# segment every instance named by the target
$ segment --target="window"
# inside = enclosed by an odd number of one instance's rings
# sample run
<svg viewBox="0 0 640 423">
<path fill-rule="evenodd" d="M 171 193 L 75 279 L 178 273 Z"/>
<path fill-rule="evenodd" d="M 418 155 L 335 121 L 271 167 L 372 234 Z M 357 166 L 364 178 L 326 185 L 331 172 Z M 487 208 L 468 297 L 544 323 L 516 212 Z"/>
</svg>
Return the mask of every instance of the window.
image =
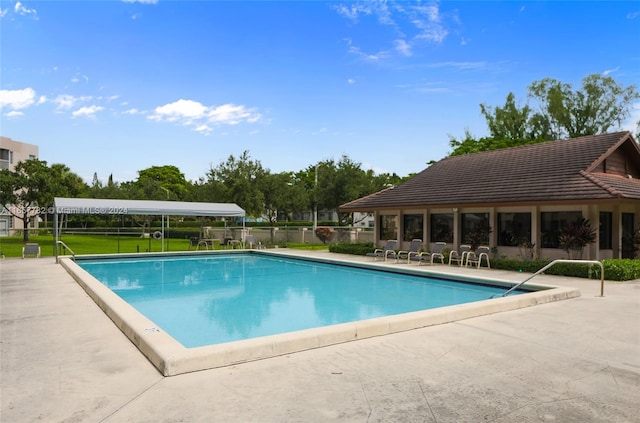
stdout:
<svg viewBox="0 0 640 423">
<path fill-rule="evenodd" d="M 398 239 L 397 234 L 397 216 L 393 215 L 380 215 L 380 229 L 379 238 L 382 240 Z"/>
<path fill-rule="evenodd" d="M 13 161 L 13 158 L 12 151 L 7 149 L 0 149 L 0 169 L 9 169 Z"/>
<path fill-rule="evenodd" d="M 542 248 L 560 248 L 559 236 L 563 229 L 583 216 L 580 212 L 541 212 L 541 219 L 542 243 Z"/>
<path fill-rule="evenodd" d="M 481 245 L 489 245 L 489 235 L 491 231 L 491 227 L 489 221 L 489 213 L 463 213 L 461 216 L 461 238 L 464 244 L 470 244 L 474 247 Z"/>
<path fill-rule="evenodd" d="M 453 214 L 431 214 L 430 242 L 445 242 L 449 243 L 453 242 Z"/>
<path fill-rule="evenodd" d="M 531 242 L 531 213 L 498 213 L 498 246 L 518 246 L 526 242 Z"/>
<path fill-rule="evenodd" d="M 410 215 L 403 215 L 403 226 L 404 230 L 403 239 L 405 241 L 410 241 L 414 239 L 423 239 L 423 214 L 412 214 Z"/>
<path fill-rule="evenodd" d="M 600 216 L 599 218 L 600 222 L 599 231 L 599 247 L 601 250 L 606 249 L 612 249 L 612 232 L 613 224 L 612 226 L 613 214 L 610 212 L 600 212 Z"/>
</svg>

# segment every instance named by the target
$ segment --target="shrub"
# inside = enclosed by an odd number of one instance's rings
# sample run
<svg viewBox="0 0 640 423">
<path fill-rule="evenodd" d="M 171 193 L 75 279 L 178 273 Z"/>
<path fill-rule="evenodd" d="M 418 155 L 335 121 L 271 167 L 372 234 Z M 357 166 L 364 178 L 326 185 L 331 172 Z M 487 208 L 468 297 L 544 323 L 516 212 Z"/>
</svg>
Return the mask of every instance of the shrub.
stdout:
<svg viewBox="0 0 640 423">
<path fill-rule="evenodd" d="M 324 244 L 326 244 L 330 239 L 332 235 L 332 233 L 331 228 L 327 227 L 317 227 L 315 231 L 315 233 L 318 238 Z"/>
<path fill-rule="evenodd" d="M 374 244 L 370 242 L 366 243 L 336 243 L 329 246 L 329 251 L 334 253 L 338 253 L 358 255 L 364 255 L 375 250 Z"/>
<path fill-rule="evenodd" d="M 628 259 L 609 259 L 603 261 L 603 265 L 605 274 L 605 279 L 616 281 L 626 281 L 640 278 L 640 260 Z M 596 265 L 567 263 L 558 263 L 545 271 L 546 274 L 564 276 L 599 279 L 600 277 L 600 267 Z M 536 272 L 551 262 L 550 260 L 521 261 L 514 259 L 493 259 L 491 263 L 492 268 L 504 270 L 517 271 L 532 273 Z"/>
<path fill-rule="evenodd" d="M 624 281 L 638 279 L 640 279 L 640 260 L 634 259 L 609 259 L 603 261 L 605 276 L 606 280 Z"/>
</svg>

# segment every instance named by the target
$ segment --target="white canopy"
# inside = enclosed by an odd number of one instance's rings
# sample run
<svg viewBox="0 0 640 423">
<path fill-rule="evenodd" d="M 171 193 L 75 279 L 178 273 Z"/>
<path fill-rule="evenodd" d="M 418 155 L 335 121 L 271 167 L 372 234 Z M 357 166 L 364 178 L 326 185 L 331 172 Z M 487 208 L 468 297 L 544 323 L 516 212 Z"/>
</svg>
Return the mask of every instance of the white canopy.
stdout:
<svg viewBox="0 0 640 423">
<path fill-rule="evenodd" d="M 234 203 L 177 202 L 173 201 L 110 199 L 76 198 L 54 198 L 54 214 L 98 214 L 103 215 L 107 214 L 146 215 L 214 216 L 223 217 L 245 217 L 245 211 Z"/>
</svg>

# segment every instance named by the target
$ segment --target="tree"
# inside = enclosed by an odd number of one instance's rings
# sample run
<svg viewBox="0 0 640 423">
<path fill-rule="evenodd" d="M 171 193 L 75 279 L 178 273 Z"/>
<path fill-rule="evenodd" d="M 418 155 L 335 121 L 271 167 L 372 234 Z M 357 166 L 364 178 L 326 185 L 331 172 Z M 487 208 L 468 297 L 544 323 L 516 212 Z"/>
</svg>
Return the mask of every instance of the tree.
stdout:
<svg viewBox="0 0 640 423">
<path fill-rule="evenodd" d="M 617 83 L 612 77 L 593 74 L 582 79 L 582 90 L 573 91 L 571 85 L 549 78 L 534 82 L 529 86 L 530 96 L 539 102 L 540 113 L 548 119 L 552 137 L 556 139 L 569 138 L 607 133 L 612 127 L 619 127 L 629 115 L 634 100 L 640 98 L 636 85 L 625 87 Z"/>
<path fill-rule="evenodd" d="M 361 164 L 353 161 L 344 154 L 337 163 L 332 159 L 320 162 L 312 169 L 317 169 L 317 187 L 314 183 L 312 198 L 318 208 L 337 211 L 340 226 L 352 223 L 352 213 L 339 213 L 339 205 L 378 191 L 386 187 L 383 184 L 390 180 L 390 176 L 376 179 L 373 170 L 366 171 L 361 168 Z M 311 166 L 307 172 L 311 172 Z"/>
<path fill-rule="evenodd" d="M 507 147 L 506 143 L 502 140 L 497 140 L 491 137 L 476 138 L 468 129 L 465 129 L 465 136 L 461 139 L 457 139 L 451 135 L 449 135 L 449 143 L 453 150 L 450 154 L 450 156 L 454 156 L 477 153 L 484 151 L 488 151 Z"/>
<path fill-rule="evenodd" d="M 290 213 L 301 211 L 308 207 L 309 202 L 309 198 L 301 183 L 297 181 L 294 173 L 290 172 L 285 172 L 274 174 L 267 171 L 260 180 L 260 189 L 264 197 L 264 206 L 263 215 L 267 217 L 272 224 L 277 221 L 279 212 L 283 213 L 288 217 Z"/>
<path fill-rule="evenodd" d="M 486 121 L 490 136 L 476 139 L 466 128 L 464 138 L 458 139 L 449 135 L 453 156 L 516 146 L 549 140 L 601 134 L 621 125 L 629 115 L 634 100 L 640 98 L 636 85 L 624 87 L 610 77 L 595 74 L 585 77 L 582 81 L 582 90 L 573 91 L 571 85 L 549 78 L 533 82 L 529 87 L 528 99 L 536 103 L 532 106 L 526 103 L 523 107 L 518 106 L 514 94 L 510 92 L 503 107 L 493 107 L 483 103 L 479 106 Z"/>
<path fill-rule="evenodd" d="M 516 104 L 514 93 L 510 92 L 503 107 L 496 107 L 494 108 L 483 103 L 480 105 L 481 113 L 485 117 L 489 131 L 493 140 L 501 144 L 500 148 L 516 146 L 533 142 L 552 139 L 545 118 L 539 114 L 534 114 L 528 104 L 520 107 Z"/>
<path fill-rule="evenodd" d="M 32 219 L 36 218 L 42 213 L 46 213 L 48 207 L 52 205 L 55 193 L 51 178 L 52 174 L 46 162 L 38 159 L 32 159 L 17 163 L 14 172 L 4 168 L 0 173 L 0 202 L 10 214 L 23 221 L 23 241 L 27 242 L 29 238 L 29 224 Z"/>
<path fill-rule="evenodd" d="M 266 172 L 259 161 L 251 159 L 248 151 L 245 151 L 237 158 L 231 154 L 226 161 L 221 163 L 215 168 L 211 168 L 208 174 L 208 183 L 216 185 L 222 201 L 235 203 L 239 206 L 244 209 L 247 214 L 253 216 L 260 216 L 264 205 L 264 196 L 260 189 L 260 181 L 264 176 Z"/>
<path fill-rule="evenodd" d="M 184 175 L 176 166 L 170 165 L 154 166 L 138 172 L 139 176 L 137 182 L 142 186 L 151 186 L 156 185 L 162 190 L 164 195 L 157 199 L 176 200 L 183 200 L 189 190 L 190 183 L 186 180 Z"/>
</svg>

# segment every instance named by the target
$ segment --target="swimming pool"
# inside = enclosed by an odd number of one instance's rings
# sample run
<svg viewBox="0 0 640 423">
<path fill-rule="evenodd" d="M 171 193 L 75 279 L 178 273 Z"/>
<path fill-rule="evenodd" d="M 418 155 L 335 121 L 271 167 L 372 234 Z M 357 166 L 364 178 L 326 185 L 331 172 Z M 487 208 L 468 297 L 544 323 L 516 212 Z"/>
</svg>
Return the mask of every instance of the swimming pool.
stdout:
<svg viewBox="0 0 640 423">
<path fill-rule="evenodd" d="M 82 260 L 77 263 L 131 305 L 186 347 L 191 348 L 369 319 L 484 300 L 506 291 L 503 287 L 457 282 L 429 277 L 358 268 L 291 258 L 260 255 L 246 253 L 203 257 L 157 257 L 102 260 Z M 513 295 L 528 291 L 516 291 Z"/>
<path fill-rule="evenodd" d="M 287 259 L 296 255 L 271 251 L 209 252 L 178 254 L 93 257 L 61 258 L 60 262 L 114 322 L 163 374 L 167 376 L 233 364 L 453 321 L 578 296 L 579 290 L 529 284 L 530 293 L 489 300 L 494 293 L 501 293 L 518 281 L 498 281 L 488 288 L 489 281 L 482 277 L 457 277 L 471 283 L 445 300 L 428 309 L 424 304 L 428 300 L 447 296 L 434 293 L 451 282 L 440 280 L 427 284 L 424 277 L 437 275 L 437 267 L 395 265 L 328 258 Z M 354 283 L 340 282 L 328 273 L 337 270 L 347 273 L 350 281 L 363 274 L 365 281 Z M 279 276 L 270 280 L 264 275 L 272 264 L 283 264 Z M 126 263 L 135 263 L 145 272 L 136 275 L 125 269 Z M 202 320 L 177 323 L 177 314 L 192 318 L 199 313 Z M 193 332 L 207 332 L 207 339 L 192 338 Z M 337 285 L 348 285 L 346 292 L 338 293 Z M 246 295 L 257 301 L 251 305 L 242 298 Z M 284 281 L 278 289 L 272 289 L 275 280 Z M 376 269 L 374 276 L 363 272 L 367 269 Z M 146 295 L 150 291 L 156 291 L 155 300 Z M 183 303 L 173 304 L 171 298 L 179 298 Z M 405 309 L 392 308 L 399 304 L 408 305 Z M 316 286 L 306 285 L 308 280 L 315 280 Z M 397 276 L 409 278 L 398 282 Z M 466 298 L 469 293 L 477 298 Z"/>
</svg>

